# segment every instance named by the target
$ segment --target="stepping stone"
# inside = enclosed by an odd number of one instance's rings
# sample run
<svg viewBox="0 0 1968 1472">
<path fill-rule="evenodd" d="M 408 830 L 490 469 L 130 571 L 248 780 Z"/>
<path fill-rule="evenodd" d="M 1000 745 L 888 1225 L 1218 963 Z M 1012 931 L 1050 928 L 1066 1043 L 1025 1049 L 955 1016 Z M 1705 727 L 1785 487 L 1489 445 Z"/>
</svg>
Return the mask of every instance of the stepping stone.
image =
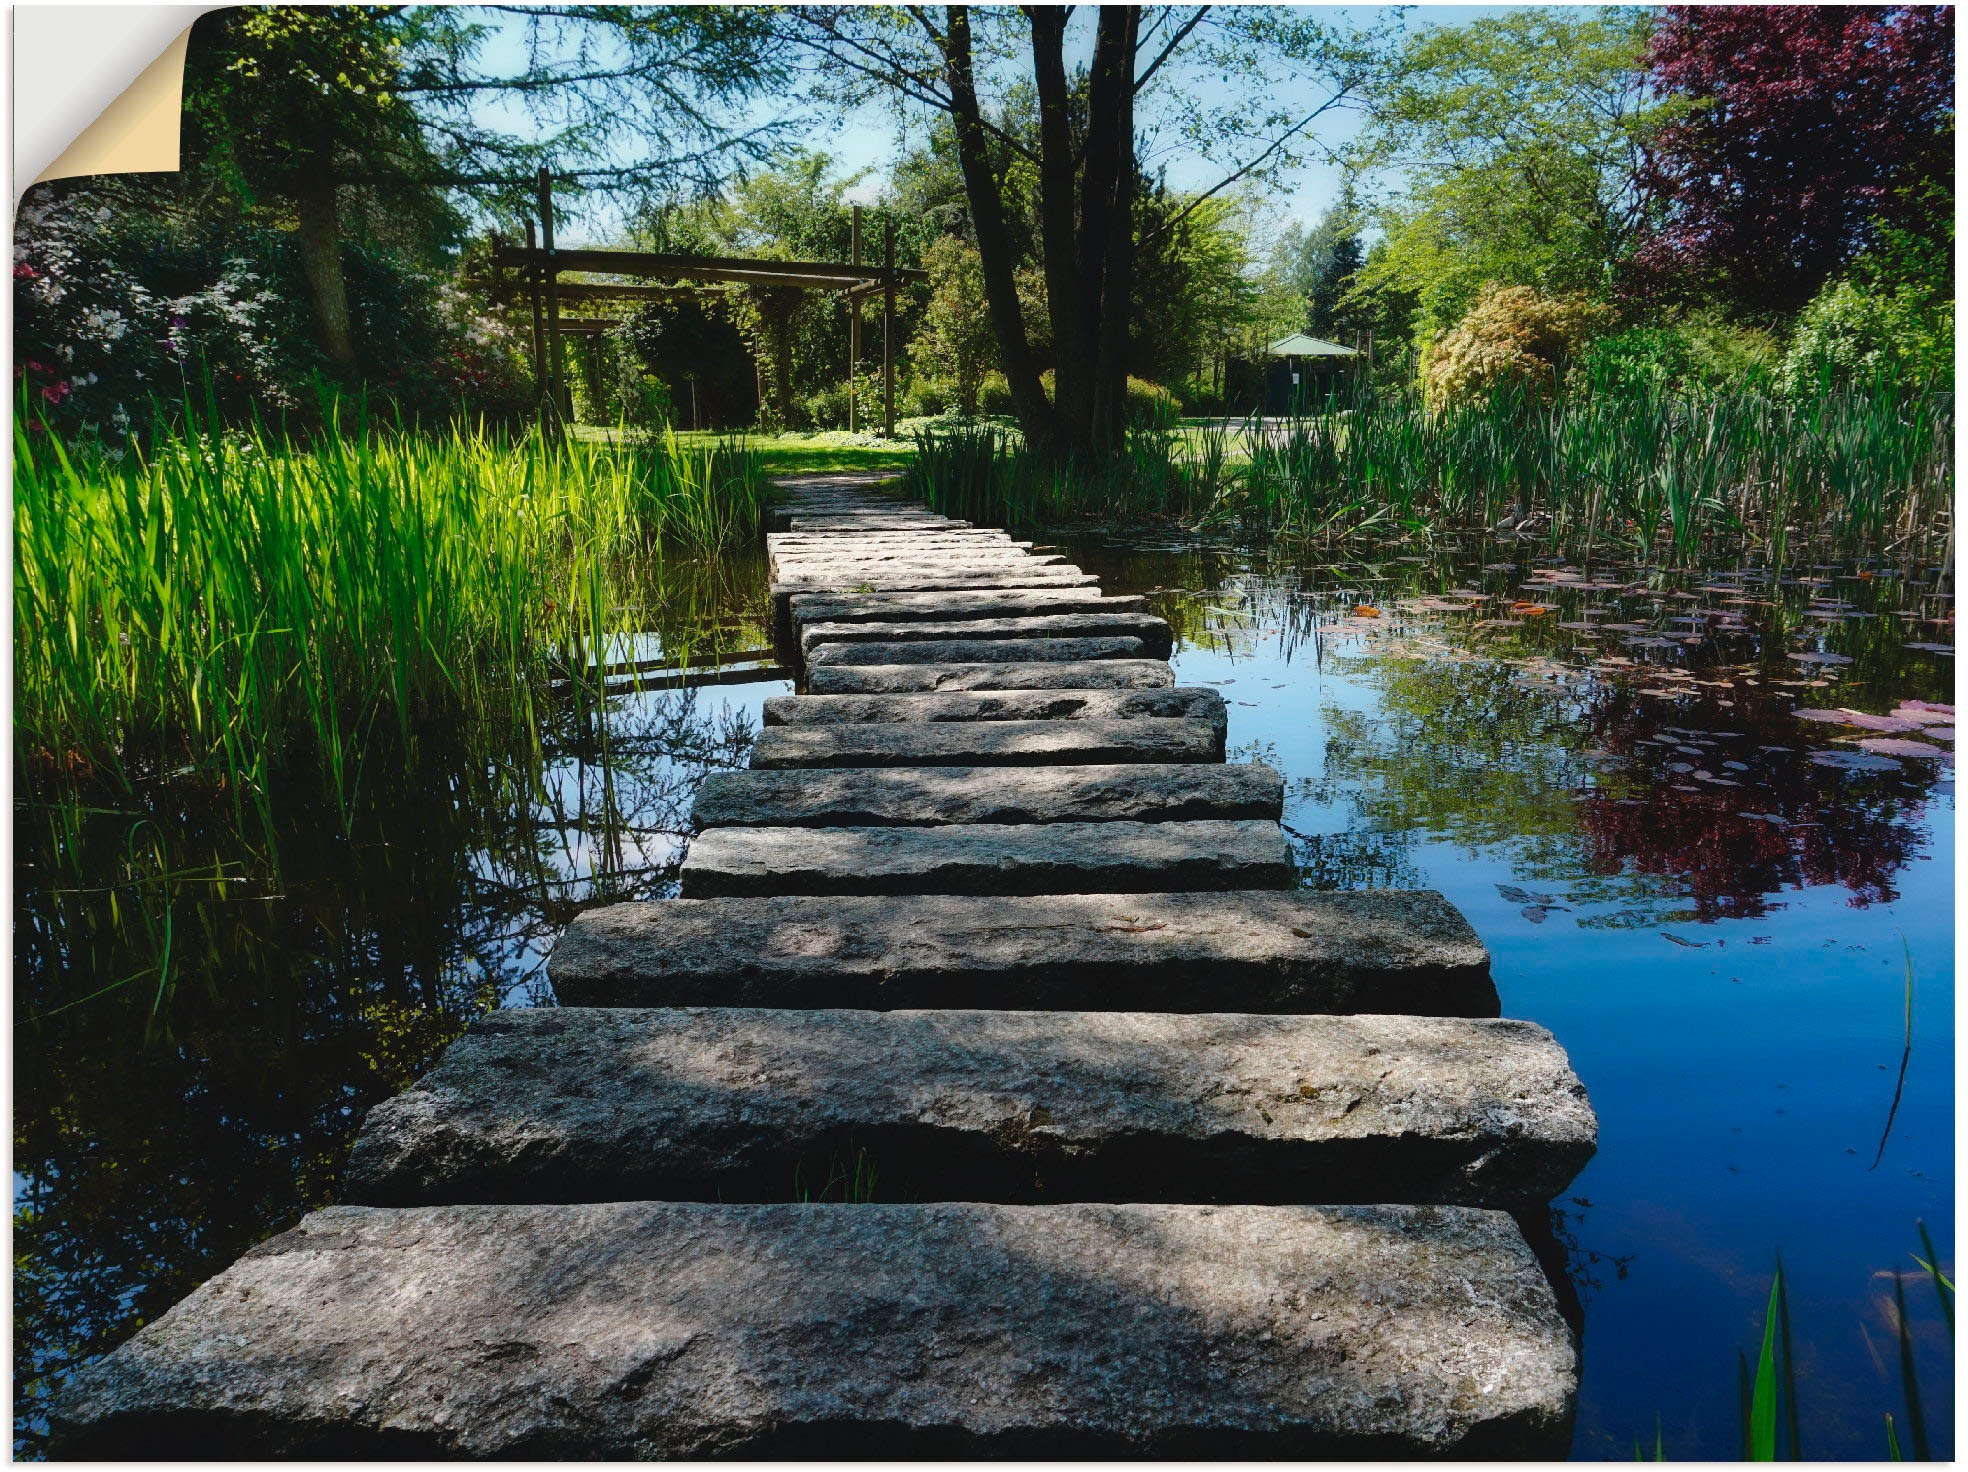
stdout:
<svg viewBox="0 0 1968 1472">
<path fill-rule="evenodd" d="M 1014 549 L 1001 551 L 981 548 L 950 549 L 946 552 L 921 548 L 891 551 L 870 547 L 856 552 L 769 553 L 767 565 L 774 580 L 800 576 L 835 575 L 858 572 L 866 575 L 971 574 L 981 571 L 1016 571 L 1045 566 L 1068 567 L 1063 553 L 1036 554 Z"/>
<path fill-rule="evenodd" d="M 795 627 L 791 610 L 794 598 L 819 594 L 844 595 L 883 593 L 945 594 L 955 591 L 1002 592 L 1008 590 L 1071 592 L 1083 590 L 1098 597 L 1098 578 L 1065 565 L 1034 564 L 1010 570 L 959 573 L 866 575 L 858 572 L 809 574 L 799 571 L 771 582 L 770 593 L 776 644 L 785 650 L 795 647 Z"/>
<path fill-rule="evenodd" d="M 791 616 L 798 623 L 899 622 L 1077 613 L 1145 612 L 1146 599 L 1139 596 L 1103 596 L 1096 589 L 953 591 L 935 593 L 849 594 L 806 594 L 793 598 Z"/>
<path fill-rule="evenodd" d="M 876 642 L 835 642 L 806 647 L 805 660 L 810 667 L 853 665 L 862 666 L 976 664 L 997 664 L 1017 662 L 1081 662 L 1108 659 L 1140 659 L 1148 656 L 1148 648 L 1140 638 L 1128 636 L 1034 637 L 997 639 L 929 639 Z"/>
<path fill-rule="evenodd" d="M 932 549 L 941 552 L 968 550 L 987 550 L 995 552 L 1029 551 L 1034 544 L 1010 540 L 1002 534 L 965 531 L 887 534 L 868 531 L 816 534 L 772 534 L 767 538 L 768 552 L 775 556 L 820 556 L 885 551 Z"/>
<path fill-rule="evenodd" d="M 1139 640 L 1151 657 L 1168 658 L 1172 647 L 1171 627 L 1161 617 L 1139 612 L 1081 612 L 1077 613 L 979 618 L 930 622 L 892 621 L 870 622 L 805 622 L 801 629 L 801 652 L 808 655 L 819 645 L 853 643 L 893 643 L 909 641 L 951 641 L 1045 638 L 1131 637 Z"/>
<path fill-rule="evenodd" d="M 952 825 L 940 827 L 721 828 L 704 831 L 694 839 L 680 868 L 681 893 L 687 897 L 785 895 L 1032 894 L 1281 888 L 1292 882 L 1291 852 L 1276 822 L 1209 820 L 1183 823 L 1134 822 Z"/>
<path fill-rule="evenodd" d="M 882 694 L 947 691 L 998 691 L 1028 689 L 1146 689 L 1174 686 L 1174 673 L 1166 662 L 1139 658 L 979 663 L 813 666 L 806 673 L 808 690 L 815 694 Z"/>
<path fill-rule="evenodd" d="M 767 698 L 763 706 L 763 725 L 1052 720 L 1170 718 L 1204 719 L 1226 727 L 1227 713 L 1224 698 L 1216 689 L 1195 686 L 1136 691 L 1041 690 L 971 693 L 939 693 L 883 696 L 817 695 Z"/>
<path fill-rule="evenodd" d="M 1437 1018 L 1084 1012 L 546 1008 L 497 1010 L 476 1023 L 413 1088 L 370 1109 L 343 1176 L 345 1202 L 386 1206 L 636 1200 L 780 1201 L 860 1146 L 886 1200 L 1418 1203 L 1537 1209 L 1564 1191 L 1595 1150 L 1596 1120 L 1561 1046 L 1531 1022 Z"/>
<path fill-rule="evenodd" d="M 1523 1458 L 1564 1454 L 1578 1382 L 1574 1340 L 1535 1256 L 1508 1214 L 1466 1207 L 918 1204 L 914 1205 L 624 1203 L 324 1209 L 250 1253 L 75 1379 L 50 1412 L 54 1455 L 69 1459 L 800 1458 Z"/>
<path fill-rule="evenodd" d="M 1258 891 L 1226 893 L 1086 894 L 1030 896 L 778 897 L 621 903 L 583 911 L 573 919 L 547 960 L 557 999 L 567 1006 L 735 1006 L 781 1008 L 976 1008 L 1421 1014 L 1495 1017 L 1499 1009 L 1487 950 L 1460 912 L 1436 891 Z"/>
<path fill-rule="evenodd" d="M 755 769 L 945 766 L 1033 767 L 1061 763 L 1216 763 L 1224 757 L 1222 728 L 1206 720 L 1144 718 L 936 723 L 904 723 L 772 726 L 762 730 L 754 744 L 750 765 Z"/>
<path fill-rule="evenodd" d="M 1275 769 L 1261 764 L 1212 763 L 1044 766 L 1008 772 L 1002 767 L 918 767 L 726 772 L 710 774 L 699 787 L 691 817 L 698 830 L 736 826 L 872 827 L 991 823 L 1030 824 L 1109 821 L 1182 822 L 1210 819 L 1279 819 L 1284 782 Z"/>
<path fill-rule="evenodd" d="M 899 517 L 816 515 L 807 514 L 788 517 L 785 529 L 790 532 L 817 535 L 844 533 L 855 534 L 878 531 L 898 535 L 914 532 L 929 534 L 968 529 L 968 523 Z"/>
<path fill-rule="evenodd" d="M 774 557 L 792 554 L 808 557 L 852 557 L 882 553 L 952 553 L 958 550 L 999 555 L 1030 554 L 1031 542 L 1014 540 L 1004 532 L 961 528 L 909 531 L 869 525 L 828 531 L 772 533 L 767 540 L 767 552 Z"/>
<path fill-rule="evenodd" d="M 771 582 L 826 581 L 843 583 L 851 590 L 878 578 L 907 579 L 938 577 L 1022 576 L 1049 567 L 1073 575 L 1082 570 L 1065 562 L 1062 554 L 990 554 L 971 552 L 942 557 L 915 552 L 891 555 L 870 553 L 862 557 L 799 557 L 787 553 L 767 559 Z"/>
<path fill-rule="evenodd" d="M 850 573 L 802 572 L 773 579 L 770 591 L 775 602 L 810 593 L 861 593 L 1076 589 L 1098 587 L 1098 577 L 1068 566 L 1053 564 L 1029 564 L 1001 571 L 961 572 L 939 572 L 928 574 L 886 574 L 870 577 Z"/>
</svg>

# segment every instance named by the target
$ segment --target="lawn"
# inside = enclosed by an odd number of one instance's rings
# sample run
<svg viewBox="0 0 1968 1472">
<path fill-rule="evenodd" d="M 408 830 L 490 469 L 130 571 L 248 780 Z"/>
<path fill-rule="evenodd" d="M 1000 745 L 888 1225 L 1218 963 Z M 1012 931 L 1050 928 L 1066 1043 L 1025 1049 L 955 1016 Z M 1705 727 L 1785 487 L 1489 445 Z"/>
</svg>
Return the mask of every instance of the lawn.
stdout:
<svg viewBox="0 0 1968 1472">
<path fill-rule="evenodd" d="M 913 462 L 916 452 L 913 441 L 881 441 L 872 436 L 831 431 L 774 434 L 725 431 L 679 431 L 675 437 L 680 450 L 705 450 L 724 442 L 740 440 L 768 476 L 861 471 L 900 472 Z M 611 441 L 617 432 L 607 427 L 578 425 L 571 431 L 578 439 Z"/>
</svg>

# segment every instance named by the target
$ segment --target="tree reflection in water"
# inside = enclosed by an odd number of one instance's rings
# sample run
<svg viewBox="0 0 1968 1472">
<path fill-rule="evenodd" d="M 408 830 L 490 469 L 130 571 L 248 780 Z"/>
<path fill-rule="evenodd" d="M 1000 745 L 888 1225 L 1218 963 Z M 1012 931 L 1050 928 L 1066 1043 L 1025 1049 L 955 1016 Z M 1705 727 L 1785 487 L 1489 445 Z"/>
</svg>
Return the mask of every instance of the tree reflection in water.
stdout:
<svg viewBox="0 0 1968 1472">
<path fill-rule="evenodd" d="M 62 1372 L 118 1343 L 251 1246 L 332 1197 L 344 1155 L 367 1107 L 407 1086 L 472 1018 L 493 1005 L 551 1001 L 541 966 L 553 935 L 585 905 L 672 892 L 692 794 L 705 770 L 743 765 L 754 734 L 748 717 L 710 690 L 614 700 L 606 721 L 565 708 L 540 733 L 475 731 L 445 747 L 424 731 L 415 755 L 375 751 L 349 827 L 325 794 L 281 793 L 272 832 L 244 822 L 227 792 L 168 784 L 133 799 L 16 807 L 15 1377 L 18 1449 L 37 1450 L 40 1405 Z"/>
</svg>

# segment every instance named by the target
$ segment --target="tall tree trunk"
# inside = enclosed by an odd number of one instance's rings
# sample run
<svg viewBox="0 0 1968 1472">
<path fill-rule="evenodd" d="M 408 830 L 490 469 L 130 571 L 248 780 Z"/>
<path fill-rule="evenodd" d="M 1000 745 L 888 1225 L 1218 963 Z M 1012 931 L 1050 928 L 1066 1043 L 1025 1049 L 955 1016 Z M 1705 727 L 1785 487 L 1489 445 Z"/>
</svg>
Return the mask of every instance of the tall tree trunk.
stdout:
<svg viewBox="0 0 1968 1472">
<path fill-rule="evenodd" d="M 1095 132 L 1089 122 L 1088 171 L 1082 247 L 1082 281 L 1098 281 L 1097 297 L 1082 289 L 1081 308 L 1094 307 L 1087 317 L 1089 372 L 1088 450 L 1097 457 L 1121 447 L 1126 427 L 1125 385 L 1133 254 L 1133 212 L 1135 177 L 1133 94 L 1140 7 L 1109 6 L 1102 9 L 1090 93 L 1091 118 L 1106 119 L 1096 177 Z"/>
<path fill-rule="evenodd" d="M 961 167 L 978 247 L 988 309 L 1016 415 L 1029 443 L 1051 446 L 1057 439 L 1055 416 L 1041 386 L 1016 291 L 1014 259 L 999 182 L 993 172 L 975 82 L 968 6 L 947 6 L 947 27 L 941 39 Z"/>
<path fill-rule="evenodd" d="M 1085 444 L 1090 426 L 1091 399 L 1086 390 L 1087 346 L 1077 232 L 1079 209 L 1069 87 L 1062 52 L 1068 12 L 1062 5 L 1025 7 L 1032 34 L 1033 64 L 1040 116 L 1039 205 L 1042 259 L 1053 345 L 1054 385 L 1052 403 L 1061 442 L 1069 447 Z"/>
<path fill-rule="evenodd" d="M 324 162 L 322 167 L 304 169 L 297 197 L 299 243 L 314 316 L 323 349 L 335 364 L 353 374 L 358 365 L 351 332 L 347 293 L 341 259 L 341 238 L 335 184 Z"/>
</svg>

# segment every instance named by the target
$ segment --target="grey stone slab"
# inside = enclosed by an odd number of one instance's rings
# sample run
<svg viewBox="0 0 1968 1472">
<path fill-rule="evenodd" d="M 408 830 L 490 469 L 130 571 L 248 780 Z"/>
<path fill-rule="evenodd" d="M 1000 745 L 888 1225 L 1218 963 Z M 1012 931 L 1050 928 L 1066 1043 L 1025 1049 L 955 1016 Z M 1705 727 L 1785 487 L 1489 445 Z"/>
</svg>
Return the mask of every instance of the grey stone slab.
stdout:
<svg viewBox="0 0 1968 1472">
<path fill-rule="evenodd" d="M 962 640 L 909 640 L 882 642 L 832 642 L 807 647 L 804 658 L 809 667 L 854 665 L 875 666 L 906 664 L 942 665 L 1129 660 L 1148 658 L 1148 649 L 1140 638 L 1126 636 L 1064 638 L 1035 637 Z"/>
<path fill-rule="evenodd" d="M 698 789 L 692 816 L 696 828 L 805 826 L 810 827 L 928 826 L 986 823 L 1038 824 L 1061 822 L 1182 822 L 1206 819 L 1278 819 L 1282 810 L 1283 778 L 1269 765 L 1200 762 L 1041 766 L 1010 773 L 1002 767 L 931 766 L 727 772 L 709 774 Z"/>
<path fill-rule="evenodd" d="M 860 530 L 828 533 L 774 533 L 767 536 L 767 549 L 772 555 L 821 555 L 909 549 L 1019 551 L 1030 551 L 1033 543 L 1009 539 L 1004 533 L 964 530 L 929 533 Z"/>
<path fill-rule="evenodd" d="M 1042 568 L 1054 568 L 1071 575 L 1082 570 L 1066 562 L 1062 554 L 964 552 L 945 557 L 922 551 L 891 554 L 872 552 L 860 557 L 810 556 L 803 554 L 776 554 L 768 556 L 768 571 L 771 582 L 848 582 L 849 587 L 876 579 L 971 578 L 982 576 L 1022 576 Z"/>
<path fill-rule="evenodd" d="M 1171 627 L 1159 616 L 1134 611 L 1103 611 L 955 619 L 941 621 L 805 622 L 800 631 L 802 652 L 810 655 L 817 646 L 850 643 L 890 644 L 913 641 L 951 642 L 1011 639 L 1129 637 L 1138 639 L 1150 657 L 1168 658 L 1172 647 Z"/>
<path fill-rule="evenodd" d="M 813 694 L 880 694 L 951 691 L 999 691 L 1029 689 L 1148 689 L 1174 686 L 1173 671 L 1164 660 L 1114 659 L 932 664 L 900 664 L 883 666 L 815 665 L 806 672 L 807 689 Z"/>
<path fill-rule="evenodd" d="M 970 1457 L 1391 1458 L 1563 1455 L 1578 1383 L 1574 1340 L 1533 1252 L 1508 1214 L 1467 1207 L 1096 1205 L 619 1203 L 324 1209 L 256 1249 L 78 1377 L 53 1410 L 56 1455 L 73 1458 L 561 1459 Z"/>
<path fill-rule="evenodd" d="M 1173 718 L 1006 721 L 963 723 L 909 723 L 772 726 L 763 730 L 754 743 L 750 764 L 755 769 L 945 766 L 1032 767 L 1065 763 L 1214 763 L 1223 760 L 1222 730 L 1211 721 Z"/>
<path fill-rule="evenodd" d="M 915 547 L 886 550 L 871 546 L 855 552 L 786 551 L 767 554 L 770 576 L 775 581 L 859 573 L 865 576 L 966 575 L 981 572 L 1016 572 L 1038 567 L 1069 567 L 1062 553 L 1030 553 L 1018 549 L 966 548 L 943 549 Z"/>
<path fill-rule="evenodd" d="M 946 527 L 967 527 L 969 521 L 951 521 L 940 518 L 916 518 L 912 516 L 789 516 L 785 522 L 786 531 L 861 531 L 865 529 L 879 529 L 883 531 L 940 531 Z"/>
<path fill-rule="evenodd" d="M 1190 822 L 1137 823 L 1133 822 L 951 825 L 939 827 L 717 828 L 696 835 L 680 868 L 681 893 L 687 897 L 786 895 L 1039 894 L 1283 888 L 1293 877 L 1289 849 L 1277 824 L 1260 820 L 1205 820 Z"/>
<path fill-rule="evenodd" d="M 867 576 L 856 573 L 823 573 L 774 578 L 770 590 L 776 604 L 796 596 L 812 593 L 986 591 L 1009 589 L 1066 589 L 1098 587 L 1098 577 L 1061 564 L 1028 564 L 1005 570 L 988 569 L 970 572 Z"/>
<path fill-rule="evenodd" d="M 1259 891 L 1107 895 L 738 898 L 615 904 L 577 914 L 548 958 L 555 995 L 566 1005 L 1057 1009 L 1497 1015 L 1488 951 L 1457 909 L 1435 891 Z"/>
<path fill-rule="evenodd" d="M 862 1154 L 885 1200 L 1116 1201 L 1463 1204 L 1529 1211 L 1568 1187 L 1595 1150 L 1596 1120 L 1564 1051 L 1546 1030 L 1528 1022 L 1414 1017 L 1082 1012 L 551 1008 L 496 1011 L 474 1025 L 413 1088 L 371 1109 L 348 1161 L 342 1200 L 381 1206 L 639 1199 L 785 1200 L 798 1182 L 825 1181 L 828 1159 Z"/>
<path fill-rule="evenodd" d="M 797 624 L 864 622 L 943 621 L 953 619 L 1075 613 L 1146 612 L 1146 599 L 1140 596 L 1104 596 L 1096 589 L 1002 590 L 877 594 L 805 594 L 792 599 L 791 616 Z"/>
<path fill-rule="evenodd" d="M 1205 719 L 1223 728 L 1227 723 L 1226 701 L 1218 690 L 1193 686 L 1134 691 L 1068 690 L 1034 690 L 878 695 L 814 695 L 767 698 L 762 708 L 764 725 L 1108 719 L 1172 718 Z"/>
</svg>

